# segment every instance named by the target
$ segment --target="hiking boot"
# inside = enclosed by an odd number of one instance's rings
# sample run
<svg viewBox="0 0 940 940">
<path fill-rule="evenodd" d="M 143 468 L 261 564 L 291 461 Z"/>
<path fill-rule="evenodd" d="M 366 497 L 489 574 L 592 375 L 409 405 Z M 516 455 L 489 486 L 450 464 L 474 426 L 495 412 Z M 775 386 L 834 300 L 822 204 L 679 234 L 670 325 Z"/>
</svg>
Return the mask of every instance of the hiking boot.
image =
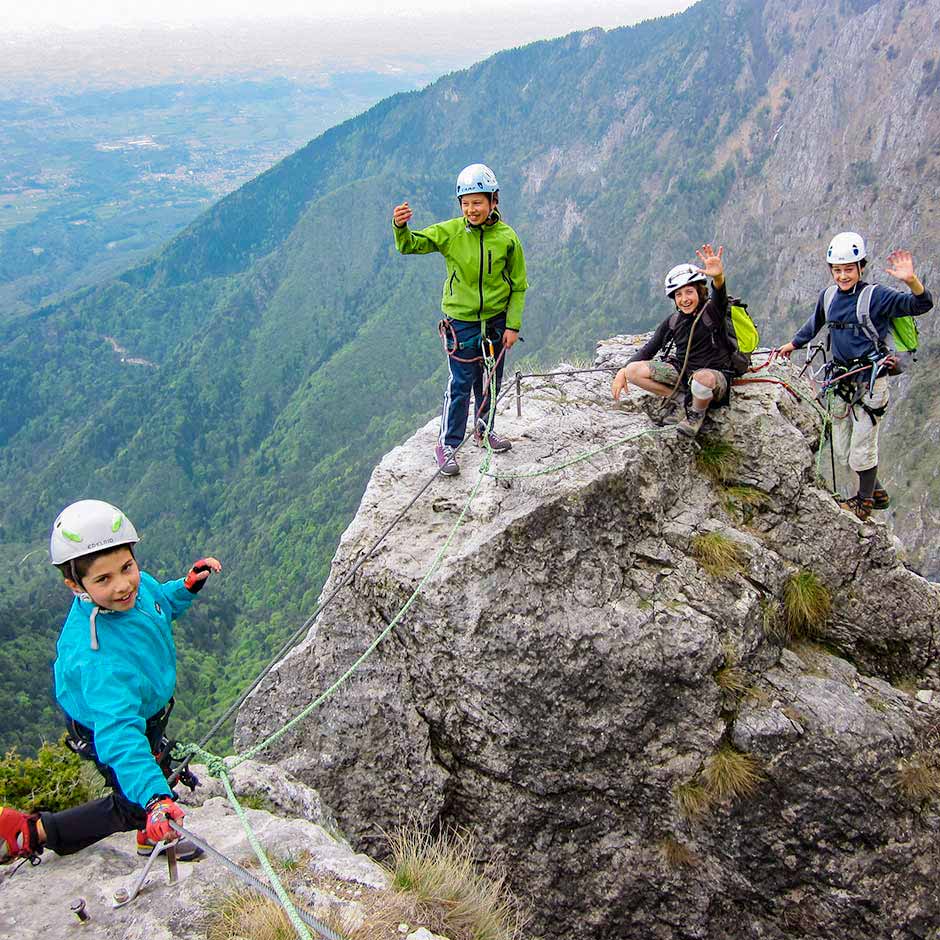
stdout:
<svg viewBox="0 0 940 940">
<path fill-rule="evenodd" d="M 512 446 L 510 441 L 497 435 L 492 431 L 488 433 L 480 431 L 474 433 L 474 442 L 479 447 L 484 447 L 484 434 L 491 450 L 496 453 L 502 453 L 510 450 Z"/>
<path fill-rule="evenodd" d="M 455 449 L 449 445 L 439 445 L 436 446 L 435 455 L 440 474 L 444 476 L 450 477 L 458 475 L 460 471 L 456 458 Z"/>
<path fill-rule="evenodd" d="M 205 852 L 186 838 L 182 837 L 174 843 L 176 850 L 177 861 L 185 862 L 194 861 L 200 858 Z M 137 848 L 137 854 L 143 856 L 150 856 L 156 843 L 146 837 L 146 830 L 138 830 L 136 838 Z"/>
<path fill-rule="evenodd" d="M 702 426 L 706 417 L 707 412 L 699 412 L 692 408 L 686 408 L 686 416 L 677 425 L 677 429 L 680 435 L 691 439 L 696 437 Z"/>
<path fill-rule="evenodd" d="M 885 510 L 889 508 L 891 504 L 890 497 L 886 490 L 879 488 L 875 488 L 872 495 L 873 509 L 876 510 Z"/>
<path fill-rule="evenodd" d="M 870 517 L 874 507 L 872 498 L 864 498 L 857 494 L 849 499 L 838 502 L 839 507 L 854 513 L 861 521 L 868 521 Z"/>
<path fill-rule="evenodd" d="M 37 814 L 27 815 L 11 807 L 0 807 L 0 864 L 7 864 L 17 859 L 35 857 L 42 851 L 36 824 L 39 818 Z"/>
</svg>

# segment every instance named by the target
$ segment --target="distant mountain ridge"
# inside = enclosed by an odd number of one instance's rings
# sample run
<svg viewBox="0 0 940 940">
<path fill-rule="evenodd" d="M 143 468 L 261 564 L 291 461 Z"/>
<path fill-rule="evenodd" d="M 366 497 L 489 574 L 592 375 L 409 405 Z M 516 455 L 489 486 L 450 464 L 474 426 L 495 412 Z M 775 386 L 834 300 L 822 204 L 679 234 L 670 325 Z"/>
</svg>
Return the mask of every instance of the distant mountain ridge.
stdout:
<svg viewBox="0 0 940 940">
<path fill-rule="evenodd" d="M 521 351 L 532 362 L 584 355 L 603 334 L 649 328 L 669 311 L 660 289 L 662 273 L 708 238 L 724 244 L 731 291 L 748 299 L 768 342 L 781 342 L 806 315 L 826 276 L 820 255 L 831 232 L 850 226 L 866 232 L 880 258 L 899 241 L 911 249 L 928 283 L 935 268 L 938 102 L 933 53 L 940 0 L 848 2 L 823 10 L 810 3 L 703 1 L 682 14 L 615 31 L 594 30 L 503 52 L 417 92 L 401 94 L 332 129 L 213 207 L 149 262 L 0 329 L 0 498 L 6 581 L 0 590 L 4 639 L 15 654 L 48 659 L 64 598 L 40 562 L 15 563 L 40 541 L 54 512 L 71 499 L 95 494 L 121 503 L 144 533 L 142 560 L 156 574 L 176 575 L 193 554 L 211 549 L 227 564 L 215 601 L 181 624 L 181 716 L 190 718 L 217 709 L 310 608 L 375 461 L 437 408 L 444 371 L 434 329 L 442 272 L 439 259 L 400 259 L 393 249 L 389 220 L 392 204 L 408 197 L 418 226 L 455 214 L 451 182 L 461 166 L 483 158 L 498 171 L 506 218 L 522 236 L 531 272 Z M 914 558 L 936 576 L 940 566 L 927 539 L 930 517 L 912 496 L 940 485 L 928 472 L 938 415 L 931 385 L 914 376 L 887 427 L 898 460 L 899 491 Z M 50 729 L 55 718 L 40 669 L 36 687 L 24 692 L 19 677 L 0 679 L 0 702 L 21 704 L 5 709 L 4 740 L 26 742 L 36 715 Z M 940 357 L 935 319 L 922 329 L 922 377 Z M 123 363 L 104 336 L 159 367 L 154 370 Z"/>
</svg>

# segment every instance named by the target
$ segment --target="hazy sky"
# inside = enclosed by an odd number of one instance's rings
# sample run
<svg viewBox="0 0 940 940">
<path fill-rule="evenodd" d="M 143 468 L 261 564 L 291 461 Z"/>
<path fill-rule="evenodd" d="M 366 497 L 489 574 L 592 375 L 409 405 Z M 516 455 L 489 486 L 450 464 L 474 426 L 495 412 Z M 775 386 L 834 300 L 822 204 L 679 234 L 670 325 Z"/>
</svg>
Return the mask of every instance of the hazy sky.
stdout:
<svg viewBox="0 0 940 940">
<path fill-rule="evenodd" d="M 468 29 L 485 31 L 487 13 L 496 14 L 501 22 L 514 11 L 529 21 L 522 32 L 531 33 L 534 19 L 542 21 L 553 30 L 566 31 L 592 26 L 626 25 L 642 19 L 673 13 L 691 5 L 691 0 L 582 0 L 576 3 L 559 0 L 400 0 L 393 2 L 382 0 L 349 0 L 341 6 L 330 0 L 167 0 L 0 0 L 4 31 L 21 32 L 49 32 L 58 29 L 98 29 L 105 26 L 126 27 L 154 25 L 181 26 L 221 20 L 249 20 L 300 17 L 315 19 L 338 19 L 337 10 L 344 19 L 369 19 L 407 16 L 421 18 L 444 14 L 449 18 L 465 14 L 469 17 Z"/>
</svg>

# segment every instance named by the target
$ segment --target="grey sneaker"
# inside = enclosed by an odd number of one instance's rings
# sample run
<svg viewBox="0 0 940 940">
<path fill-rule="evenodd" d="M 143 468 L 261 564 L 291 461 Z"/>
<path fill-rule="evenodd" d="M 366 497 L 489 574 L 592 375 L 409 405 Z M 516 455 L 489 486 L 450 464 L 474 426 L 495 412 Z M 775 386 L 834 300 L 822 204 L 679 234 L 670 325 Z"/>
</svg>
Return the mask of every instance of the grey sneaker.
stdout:
<svg viewBox="0 0 940 940">
<path fill-rule="evenodd" d="M 486 436 L 490 447 L 495 453 L 502 453 L 510 450 L 512 446 L 510 441 L 497 435 L 493 432 L 489 432 Z M 484 447 L 483 435 L 487 433 L 484 431 L 477 431 L 474 435 L 474 442 L 479 447 Z"/>
<path fill-rule="evenodd" d="M 459 475 L 460 471 L 456 458 L 454 448 L 449 445 L 443 445 L 437 444 L 435 451 L 435 455 L 439 470 L 441 475 L 450 477 Z"/>
<path fill-rule="evenodd" d="M 692 408 L 687 408 L 685 418 L 678 422 L 677 427 L 679 434 L 688 438 L 695 438 L 704 423 L 707 412 L 699 412 Z"/>
</svg>

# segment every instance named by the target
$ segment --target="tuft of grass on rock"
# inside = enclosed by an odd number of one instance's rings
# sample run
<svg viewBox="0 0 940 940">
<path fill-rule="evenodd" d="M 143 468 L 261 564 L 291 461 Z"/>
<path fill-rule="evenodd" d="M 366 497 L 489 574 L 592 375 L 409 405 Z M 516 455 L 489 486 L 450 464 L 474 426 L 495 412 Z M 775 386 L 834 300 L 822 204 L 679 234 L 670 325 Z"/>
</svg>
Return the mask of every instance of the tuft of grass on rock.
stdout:
<svg viewBox="0 0 940 940">
<path fill-rule="evenodd" d="M 832 602 L 830 593 L 815 574 L 802 569 L 788 578 L 783 590 L 782 617 L 787 637 L 791 641 L 803 638 L 817 637 L 830 614 Z"/>
<path fill-rule="evenodd" d="M 702 775 L 706 790 L 713 799 L 720 800 L 734 800 L 752 795 L 764 778 L 756 759 L 725 744 L 707 759 Z"/>
<path fill-rule="evenodd" d="M 936 761 L 931 759 L 930 755 L 918 752 L 909 757 L 899 761 L 896 779 L 896 786 L 903 797 L 910 802 L 920 802 L 940 797 L 940 770 L 936 765 Z"/>
<path fill-rule="evenodd" d="M 711 797 L 705 787 L 695 780 L 692 780 L 675 785 L 673 793 L 681 814 L 689 821 L 693 821 L 702 817 L 709 811 L 711 804 Z"/>
<path fill-rule="evenodd" d="M 387 837 L 391 858 L 388 868 L 393 887 L 398 891 L 411 895 L 426 914 L 422 921 L 434 932 L 445 935 L 454 940 L 520 940 L 527 920 L 520 904 L 508 887 L 505 873 L 500 866 L 490 863 L 481 868 L 475 861 L 475 846 L 470 834 L 463 832 L 449 832 L 435 837 L 417 825 L 408 825 Z"/>
<path fill-rule="evenodd" d="M 671 868 L 677 869 L 685 867 L 689 868 L 696 867 L 700 862 L 698 856 L 689 848 L 671 835 L 665 837 L 659 842 L 658 847 L 667 865 Z"/>
<path fill-rule="evenodd" d="M 741 453 L 731 444 L 719 438 L 713 437 L 699 438 L 700 447 L 695 457 L 695 463 L 700 472 L 717 484 L 727 484 L 736 478 L 743 459 Z"/>
<path fill-rule="evenodd" d="M 691 552 L 701 566 L 709 575 L 719 578 L 729 578 L 741 571 L 741 548 L 735 541 L 719 532 L 710 532 L 694 536 L 691 541 Z"/>
</svg>

